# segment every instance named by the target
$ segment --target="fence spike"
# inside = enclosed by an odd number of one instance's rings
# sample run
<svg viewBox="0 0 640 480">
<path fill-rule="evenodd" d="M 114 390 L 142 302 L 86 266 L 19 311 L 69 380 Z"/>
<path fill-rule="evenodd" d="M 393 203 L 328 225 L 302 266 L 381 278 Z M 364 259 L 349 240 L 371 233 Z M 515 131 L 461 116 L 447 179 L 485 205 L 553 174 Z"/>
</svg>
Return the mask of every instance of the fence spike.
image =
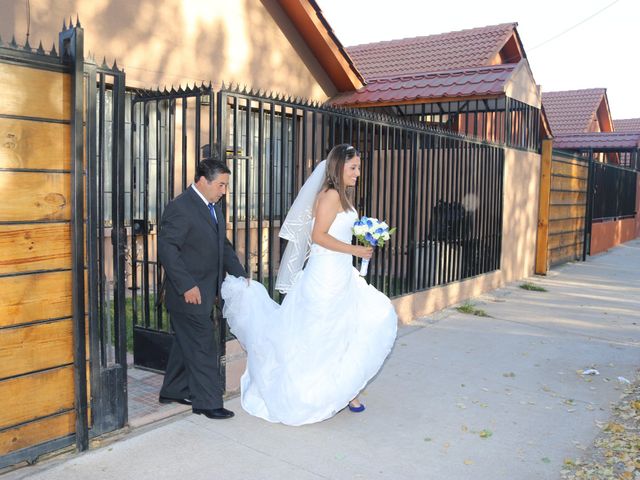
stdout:
<svg viewBox="0 0 640 480">
<path fill-rule="evenodd" d="M 23 50 L 31 52 L 31 50 L 32 50 L 27 37 L 26 41 L 23 47 Z"/>
<path fill-rule="evenodd" d="M 9 45 L 13 48 L 17 48 L 18 46 L 15 39 L 15 34 L 14 36 L 13 34 L 12 39 Z"/>
<path fill-rule="evenodd" d="M 79 14 L 77 12 L 76 14 L 76 28 L 82 28 L 79 18 Z"/>
<path fill-rule="evenodd" d="M 40 41 L 39 44 L 37 51 L 37 54 L 42 55 L 46 54 L 45 53 L 43 46 L 42 41 Z M 1 41 L 0 43 L 1 45 Z"/>
<path fill-rule="evenodd" d="M 71 17 L 70 15 L 69 20 L 69 25 L 68 29 L 72 29 L 73 27 L 72 15 Z"/>
<path fill-rule="evenodd" d="M 55 43 L 53 43 L 49 55 L 55 57 L 59 56 L 56 50 Z"/>
<path fill-rule="evenodd" d="M 112 68 L 113 71 L 119 71 L 119 69 L 117 65 L 117 61 L 115 58 L 114 61 Z"/>
<path fill-rule="evenodd" d="M 67 30 L 66 19 L 67 18 L 63 18 L 63 20 L 62 31 L 66 31 Z"/>
</svg>

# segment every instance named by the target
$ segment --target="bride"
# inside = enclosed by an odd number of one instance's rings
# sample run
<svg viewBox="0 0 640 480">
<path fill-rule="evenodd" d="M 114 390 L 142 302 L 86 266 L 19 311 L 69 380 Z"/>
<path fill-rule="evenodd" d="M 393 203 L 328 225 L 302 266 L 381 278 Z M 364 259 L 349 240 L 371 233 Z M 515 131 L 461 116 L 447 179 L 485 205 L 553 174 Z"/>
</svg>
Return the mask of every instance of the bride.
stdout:
<svg viewBox="0 0 640 480">
<path fill-rule="evenodd" d="M 352 265 L 352 256 L 371 258 L 372 248 L 352 244 L 352 227 L 358 216 L 353 205 L 353 191 L 360 172 L 360 155 L 354 147 L 344 144 L 333 147 L 326 160 L 320 163 L 303 186 L 281 228 L 280 236 L 289 241 L 282 260 L 275 288 L 287 294 L 281 306 L 274 302 L 259 281 L 248 284 L 245 279 L 227 275 L 220 292 L 225 302 L 223 312 L 234 334 L 247 352 L 247 367 L 241 379 L 241 406 L 250 414 L 267 420 L 296 426 L 325 420 L 347 406 L 354 412 L 363 412 L 364 406 L 357 398 L 359 393 L 377 372 L 393 346 L 397 328 L 397 317 L 389 298 L 365 282 Z"/>
</svg>

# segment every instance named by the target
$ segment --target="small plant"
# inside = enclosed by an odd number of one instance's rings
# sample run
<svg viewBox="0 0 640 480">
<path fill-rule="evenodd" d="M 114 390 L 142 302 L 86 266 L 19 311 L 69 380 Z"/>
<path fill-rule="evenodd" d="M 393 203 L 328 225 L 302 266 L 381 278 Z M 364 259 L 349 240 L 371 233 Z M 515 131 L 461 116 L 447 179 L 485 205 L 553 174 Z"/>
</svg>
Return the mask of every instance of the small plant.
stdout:
<svg viewBox="0 0 640 480">
<path fill-rule="evenodd" d="M 530 282 L 526 282 L 518 286 L 522 289 L 530 291 L 545 292 L 547 291 L 547 289 L 543 287 L 534 284 Z"/>
<path fill-rule="evenodd" d="M 456 310 L 461 313 L 473 315 L 483 317 L 491 317 L 483 310 L 475 307 L 475 305 L 469 302 L 465 302 L 465 303 L 457 307 L 456 306 Z"/>
</svg>

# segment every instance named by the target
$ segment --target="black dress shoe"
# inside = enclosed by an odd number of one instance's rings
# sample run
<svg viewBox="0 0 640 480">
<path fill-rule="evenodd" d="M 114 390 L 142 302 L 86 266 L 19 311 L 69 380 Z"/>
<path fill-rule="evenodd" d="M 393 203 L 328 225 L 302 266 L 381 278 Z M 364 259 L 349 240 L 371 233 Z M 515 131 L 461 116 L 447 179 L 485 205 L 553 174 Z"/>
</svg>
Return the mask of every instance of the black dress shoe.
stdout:
<svg viewBox="0 0 640 480">
<path fill-rule="evenodd" d="M 184 405 L 189 405 L 189 406 L 193 403 L 188 399 L 182 399 L 159 396 L 159 403 L 164 404 L 174 403 L 178 403 Z"/>
<path fill-rule="evenodd" d="M 203 415 L 211 419 L 226 419 L 234 417 L 234 412 L 231 411 L 224 408 L 210 409 L 204 409 L 192 408 L 194 414 Z"/>
</svg>

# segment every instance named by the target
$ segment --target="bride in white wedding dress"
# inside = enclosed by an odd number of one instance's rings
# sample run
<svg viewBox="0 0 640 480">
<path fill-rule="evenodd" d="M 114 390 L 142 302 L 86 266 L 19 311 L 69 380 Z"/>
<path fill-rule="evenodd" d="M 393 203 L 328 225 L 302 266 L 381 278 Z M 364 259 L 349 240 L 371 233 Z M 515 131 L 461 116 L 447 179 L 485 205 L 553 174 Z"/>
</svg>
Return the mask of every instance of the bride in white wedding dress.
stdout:
<svg viewBox="0 0 640 480">
<path fill-rule="evenodd" d="M 389 299 L 364 280 L 352 265 L 352 256 L 371 258 L 372 248 L 351 244 L 353 225 L 358 216 L 353 206 L 353 189 L 360 174 L 360 157 L 354 147 L 344 144 L 332 148 L 327 160 L 318 165 L 301 190 L 290 210 L 279 235 L 289 241 L 280 268 L 275 288 L 287 294 L 280 306 L 274 302 L 259 281 L 248 284 L 245 279 L 227 275 L 220 292 L 225 302 L 223 311 L 232 331 L 247 352 L 247 367 L 241 379 L 241 404 L 248 413 L 266 420 L 295 426 L 322 421 L 348 406 L 351 411 L 360 412 L 365 409 L 356 396 L 378 371 L 394 344 L 397 328 L 397 316 Z"/>
</svg>

